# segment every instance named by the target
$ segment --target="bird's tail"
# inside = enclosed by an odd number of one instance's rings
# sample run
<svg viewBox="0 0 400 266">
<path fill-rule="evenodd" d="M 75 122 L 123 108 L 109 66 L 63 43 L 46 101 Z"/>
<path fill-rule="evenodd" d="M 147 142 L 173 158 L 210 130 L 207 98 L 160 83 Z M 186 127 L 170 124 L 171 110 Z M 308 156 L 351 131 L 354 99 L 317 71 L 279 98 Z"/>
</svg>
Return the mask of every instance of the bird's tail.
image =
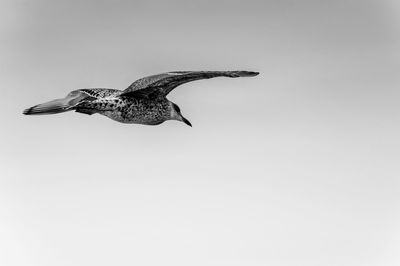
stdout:
<svg viewBox="0 0 400 266">
<path fill-rule="evenodd" d="M 76 105 L 84 99 L 88 95 L 81 93 L 83 92 L 75 91 L 69 94 L 64 98 L 60 99 L 56 99 L 51 101 L 40 104 L 34 106 L 24 110 L 22 114 L 29 115 L 38 115 L 53 114 L 60 113 L 72 110 Z"/>
<path fill-rule="evenodd" d="M 65 98 L 63 99 L 58 99 L 54 100 L 44 103 L 36 105 L 23 111 L 23 114 L 28 115 L 37 115 L 50 114 L 54 114 L 63 112 L 68 111 L 69 107 L 69 105 Z"/>
</svg>

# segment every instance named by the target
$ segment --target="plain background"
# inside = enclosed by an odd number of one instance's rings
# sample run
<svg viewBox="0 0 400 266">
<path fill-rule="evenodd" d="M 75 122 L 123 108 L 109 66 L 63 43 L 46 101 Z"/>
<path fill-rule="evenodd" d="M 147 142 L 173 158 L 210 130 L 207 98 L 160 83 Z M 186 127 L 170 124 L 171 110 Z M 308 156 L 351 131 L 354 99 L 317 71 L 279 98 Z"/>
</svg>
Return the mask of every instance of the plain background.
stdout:
<svg viewBox="0 0 400 266">
<path fill-rule="evenodd" d="M 294 265 L 400 265 L 400 111 L 399 107 L 400 63 L 400 5 L 398 1 L 338 1 L 296 0 L 270 1 L 38 1 L 2 0 L 0 8 L 0 120 L 0 266 L 21 265 Z M 92 87 L 126 88 L 133 81 L 144 76 L 173 70 L 259 70 L 259 77 L 236 79 L 214 79 L 186 84 L 173 91 L 168 97 L 181 107 L 183 115 L 193 123 L 193 129 L 174 120 L 156 127 L 120 124 L 99 115 L 88 116 L 71 112 L 52 116 L 22 116 L 23 109 L 39 103 L 64 96 L 71 90 Z"/>
</svg>

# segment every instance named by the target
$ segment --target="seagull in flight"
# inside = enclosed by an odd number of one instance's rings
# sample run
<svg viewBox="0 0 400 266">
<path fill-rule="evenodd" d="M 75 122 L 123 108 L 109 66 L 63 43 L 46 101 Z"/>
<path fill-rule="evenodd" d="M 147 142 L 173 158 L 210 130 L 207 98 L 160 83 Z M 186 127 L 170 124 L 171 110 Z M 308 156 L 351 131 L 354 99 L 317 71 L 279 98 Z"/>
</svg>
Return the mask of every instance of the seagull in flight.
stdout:
<svg viewBox="0 0 400 266">
<path fill-rule="evenodd" d="M 151 125 L 158 125 L 168 120 L 175 120 L 183 122 L 188 125 L 192 126 L 190 122 L 182 115 L 179 106 L 165 98 L 173 89 L 185 83 L 197 80 L 214 78 L 215 77 L 227 77 L 231 78 L 244 77 L 252 77 L 258 75 L 258 72 L 244 71 L 174 71 L 145 77 L 135 81 L 126 89 L 122 91 L 116 89 L 100 88 L 80 89 L 70 92 L 65 98 L 57 99 L 44 103 L 36 105 L 23 111 L 24 115 L 32 115 L 55 114 L 69 111 L 73 111 L 90 115 L 97 113 L 101 114 L 121 123 L 127 123 Z"/>
</svg>

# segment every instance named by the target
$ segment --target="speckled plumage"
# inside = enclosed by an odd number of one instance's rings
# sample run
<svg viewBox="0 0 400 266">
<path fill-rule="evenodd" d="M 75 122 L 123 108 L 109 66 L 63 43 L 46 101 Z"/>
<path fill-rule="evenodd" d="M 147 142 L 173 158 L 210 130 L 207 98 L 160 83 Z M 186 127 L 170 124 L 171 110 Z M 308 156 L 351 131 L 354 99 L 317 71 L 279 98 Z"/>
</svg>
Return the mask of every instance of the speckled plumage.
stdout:
<svg viewBox="0 0 400 266">
<path fill-rule="evenodd" d="M 166 98 L 167 94 L 176 87 L 184 83 L 201 79 L 205 79 L 222 76 L 234 78 L 239 77 L 257 76 L 258 72 L 238 71 L 175 71 L 151 76 L 140 79 L 131 84 L 126 90 L 122 91 L 114 89 L 101 88 L 81 89 L 72 91 L 64 98 L 55 100 L 34 106 L 25 110 L 23 114 L 51 114 L 74 110 L 79 113 L 92 114 L 97 113 L 108 117 L 116 121 L 124 123 L 131 123 L 151 125 L 157 125 L 167 120 L 176 120 L 181 121 L 191 126 L 189 121 L 183 117 L 178 106 L 170 101 Z"/>
<path fill-rule="evenodd" d="M 116 94 L 108 89 L 104 89 L 96 98 L 89 101 L 83 101 L 76 106 L 76 111 L 79 112 L 82 110 L 91 110 L 95 113 L 98 113 L 106 116 L 116 121 L 124 123 L 135 123 L 140 124 L 157 125 L 169 119 L 171 111 L 171 104 L 164 96 L 156 99 L 134 98 L 135 97 L 120 96 L 121 91 L 117 94 Z M 85 89 L 85 92 L 90 91 L 89 89 Z M 90 95 L 95 95 L 90 92 Z"/>
</svg>

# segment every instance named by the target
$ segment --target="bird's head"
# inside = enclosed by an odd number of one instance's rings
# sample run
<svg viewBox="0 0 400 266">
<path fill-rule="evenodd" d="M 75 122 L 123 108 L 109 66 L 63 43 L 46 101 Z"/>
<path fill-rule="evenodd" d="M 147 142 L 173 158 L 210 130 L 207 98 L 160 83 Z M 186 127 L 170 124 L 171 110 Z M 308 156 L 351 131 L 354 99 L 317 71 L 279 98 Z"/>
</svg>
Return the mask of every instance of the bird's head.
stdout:
<svg viewBox="0 0 400 266">
<path fill-rule="evenodd" d="M 183 122 L 189 126 L 193 127 L 192 126 L 191 123 L 184 117 L 182 115 L 180 109 L 176 104 L 171 102 L 171 119 L 174 120 L 182 121 Z"/>
</svg>

